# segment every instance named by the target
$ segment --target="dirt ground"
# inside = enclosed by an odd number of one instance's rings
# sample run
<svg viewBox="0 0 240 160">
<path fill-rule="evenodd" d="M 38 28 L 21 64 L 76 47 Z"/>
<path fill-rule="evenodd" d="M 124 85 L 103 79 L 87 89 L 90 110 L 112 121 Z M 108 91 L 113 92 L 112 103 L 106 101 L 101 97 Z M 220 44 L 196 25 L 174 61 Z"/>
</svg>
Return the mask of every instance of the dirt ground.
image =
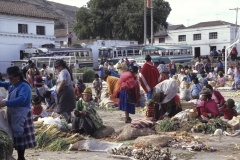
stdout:
<svg viewBox="0 0 240 160">
<path fill-rule="evenodd" d="M 170 148 L 171 153 L 176 156 L 178 160 L 183 159 L 211 160 L 240 160 L 240 136 L 234 137 L 216 137 L 209 135 L 205 135 L 198 133 L 193 133 L 194 137 L 195 136 L 201 137 L 201 142 L 212 147 L 219 149 L 219 151 L 215 152 L 192 152 L 185 150 L 181 148 L 175 149 L 177 148 Z M 79 151 L 69 152 L 71 151 L 63 152 L 50 152 L 30 150 L 26 150 L 26 159 L 29 160 L 86 160 L 111 160 L 116 159 L 111 157 L 106 153 L 104 152 L 93 152 Z M 112 111 L 98 110 L 99 115 L 101 116 L 105 124 L 105 125 L 112 126 L 116 131 L 125 125 L 123 121 L 124 113 L 121 111 Z M 237 91 L 222 90 L 221 92 L 224 96 L 227 99 L 231 97 L 237 101 L 240 101 L 239 96 L 234 97 L 235 92 Z M 139 118 L 143 118 L 145 115 L 138 113 L 134 115 L 130 115 L 132 119 Z M 131 141 L 121 142 L 125 145 L 128 145 L 132 143 L 132 139 Z M 13 156 L 17 159 L 17 154 L 15 150 Z"/>
</svg>

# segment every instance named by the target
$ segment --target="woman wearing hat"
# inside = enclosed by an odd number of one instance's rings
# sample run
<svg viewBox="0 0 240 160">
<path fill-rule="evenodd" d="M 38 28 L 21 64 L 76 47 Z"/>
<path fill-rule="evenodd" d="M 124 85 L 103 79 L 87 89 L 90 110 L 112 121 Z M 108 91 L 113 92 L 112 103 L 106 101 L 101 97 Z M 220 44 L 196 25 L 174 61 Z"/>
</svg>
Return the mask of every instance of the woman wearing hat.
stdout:
<svg viewBox="0 0 240 160">
<path fill-rule="evenodd" d="M 206 118 L 216 118 L 219 114 L 217 103 L 212 99 L 212 95 L 211 91 L 207 88 L 204 88 L 201 93 L 202 99 L 202 101 L 198 104 L 197 109 L 198 113 L 198 117 L 203 118 L 203 119 Z"/>
<path fill-rule="evenodd" d="M 57 98 L 58 100 L 57 105 L 56 112 L 61 115 L 68 121 L 70 121 L 71 113 L 75 107 L 76 100 L 75 99 L 74 89 L 72 83 L 73 79 L 72 75 L 64 61 L 60 59 L 55 62 L 55 68 L 59 71 L 59 75 L 57 81 L 56 88 Z"/>
<path fill-rule="evenodd" d="M 118 102 L 119 110 L 125 111 L 125 123 L 131 123 L 131 118 L 129 117 L 129 113 L 131 114 L 135 114 L 135 105 L 136 107 L 140 98 L 140 88 L 138 84 L 136 76 L 138 72 L 138 67 L 136 66 L 131 66 L 130 68 L 129 66 L 129 71 L 122 74 L 119 81 L 120 85 L 120 88 L 118 92 L 119 94 L 119 104 Z"/>
<path fill-rule="evenodd" d="M 206 84 L 206 89 L 207 87 L 210 91 L 212 96 L 212 98 L 219 106 L 220 108 L 225 102 L 225 100 L 221 93 L 218 91 L 213 89 L 213 88 L 209 83 L 207 86 Z"/>
<path fill-rule="evenodd" d="M 0 103 L 0 107 L 4 107 L 7 106 L 7 113 L 8 121 L 11 127 L 13 136 L 14 146 L 17 151 L 18 155 L 18 160 L 25 160 L 24 155 L 25 149 L 30 148 L 34 148 L 36 145 L 34 130 L 32 115 L 31 108 L 30 103 L 31 105 L 31 89 L 30 84 L 26 81 L 24 79 L 19 67 L 15 66 L 7 68 L 7 75 L 10 81 L 11 82 L 0 82 L 0 87 L 5 87 L 3 88 L 8 89 L 9 94 L 8 99 L 7 101 L 1 101 Z"/>
<path fill-rule="evenodd" d="M 92 98 L 92 89 L 90 88 L 86 88 L 82 94 L 83 94 L 83 98 L 80 98 L 77 102 L 76 107 L 74 110 L 74 115 L 75 115 L 72 122 L 72 132 L 77 133 L 84 133 L 92 135 L 95 132 L 93 131 L 99 130 L 104 128 L 103 122 L 99 115 L 97 113 L 95 109 L 95 103 Z"/>
</svg>

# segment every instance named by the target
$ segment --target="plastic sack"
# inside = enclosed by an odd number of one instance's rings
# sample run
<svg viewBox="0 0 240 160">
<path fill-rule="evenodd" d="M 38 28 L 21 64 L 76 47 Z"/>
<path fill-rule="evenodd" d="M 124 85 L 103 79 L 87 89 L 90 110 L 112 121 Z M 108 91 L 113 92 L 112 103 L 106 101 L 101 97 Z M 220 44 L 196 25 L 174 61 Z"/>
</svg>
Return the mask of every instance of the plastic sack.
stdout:
<svg viewBox="0 0 240 160">
<path fill-rule="evenodd" d="M 2 130 L 6 132 L 11 138 L 12 136 L 12 131 L 10 126 L 7 121 L 6 115 L 4 110 L 0 109 L 0 130 Z"/>
<path fill-rule="evenodd" d="M 2 101 L 2 100 L 7 98 L 7 94 L 5 88 L 1 87 L 0 88 L 0 101 Z"/>
<path fill-rule="evenodd" d="M 180 89 L 180 99 L 182 100 L 186 100 L 187 101 L 191 100 L 191 91 L 188 89 L 184 90 L 186 89 Z"/>
<path fill-rule="evenodd" d="M 178 113 L 173 117 L 178 119 L 180 123 L 186 121 L 188 121 L 188 113 L 191 111 L 188 109 L 184 110 L 186 111 L 182 111 Z"/>
<path fill-rule="evenodd" d="M 60 118 L 58 117 L 54 119 L 53 117 L 44 117 L 46 118 L 41 118 L 41 121 L 45 121 L 42 123 L 45 125 L 57 124 L 59 128 L 62 127 L 62 122 Z"/>
<path fill-rule="evenodd" d="M 240 104 L 239 103 L 235 103 L 236 108 L 234 109 L 236 110 L 239 115 L 240 113 Z"/>
</svg>

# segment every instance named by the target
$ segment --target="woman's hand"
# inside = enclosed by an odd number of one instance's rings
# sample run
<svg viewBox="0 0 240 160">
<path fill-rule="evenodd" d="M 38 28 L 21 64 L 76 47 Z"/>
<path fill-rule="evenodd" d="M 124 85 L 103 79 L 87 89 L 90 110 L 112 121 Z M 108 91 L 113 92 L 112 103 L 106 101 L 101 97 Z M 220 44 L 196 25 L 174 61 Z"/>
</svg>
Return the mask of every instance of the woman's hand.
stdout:
<svg viewBox="0 0 240 160">
<path fill-rule="evenodd" d="M 5 107 L 6 105 L 6 101 L 0 101 L 0 107 Z"/>
</svg>

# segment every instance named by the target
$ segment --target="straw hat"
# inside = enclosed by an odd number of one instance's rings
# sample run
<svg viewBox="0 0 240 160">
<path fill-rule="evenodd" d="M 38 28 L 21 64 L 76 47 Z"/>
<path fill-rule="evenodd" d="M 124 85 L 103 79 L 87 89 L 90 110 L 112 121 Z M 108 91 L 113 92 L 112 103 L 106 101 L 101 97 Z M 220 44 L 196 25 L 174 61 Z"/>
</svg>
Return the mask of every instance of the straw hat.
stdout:
<svg viewBox="0 0 240 160">
<path fill-rule="evenodd" d="M 84 94 L 88 95 L 92 95 L 92 89 L 90 88 L 86 88 L 83 92 L 82 94 L 84 95 Z"/>
</svg>

